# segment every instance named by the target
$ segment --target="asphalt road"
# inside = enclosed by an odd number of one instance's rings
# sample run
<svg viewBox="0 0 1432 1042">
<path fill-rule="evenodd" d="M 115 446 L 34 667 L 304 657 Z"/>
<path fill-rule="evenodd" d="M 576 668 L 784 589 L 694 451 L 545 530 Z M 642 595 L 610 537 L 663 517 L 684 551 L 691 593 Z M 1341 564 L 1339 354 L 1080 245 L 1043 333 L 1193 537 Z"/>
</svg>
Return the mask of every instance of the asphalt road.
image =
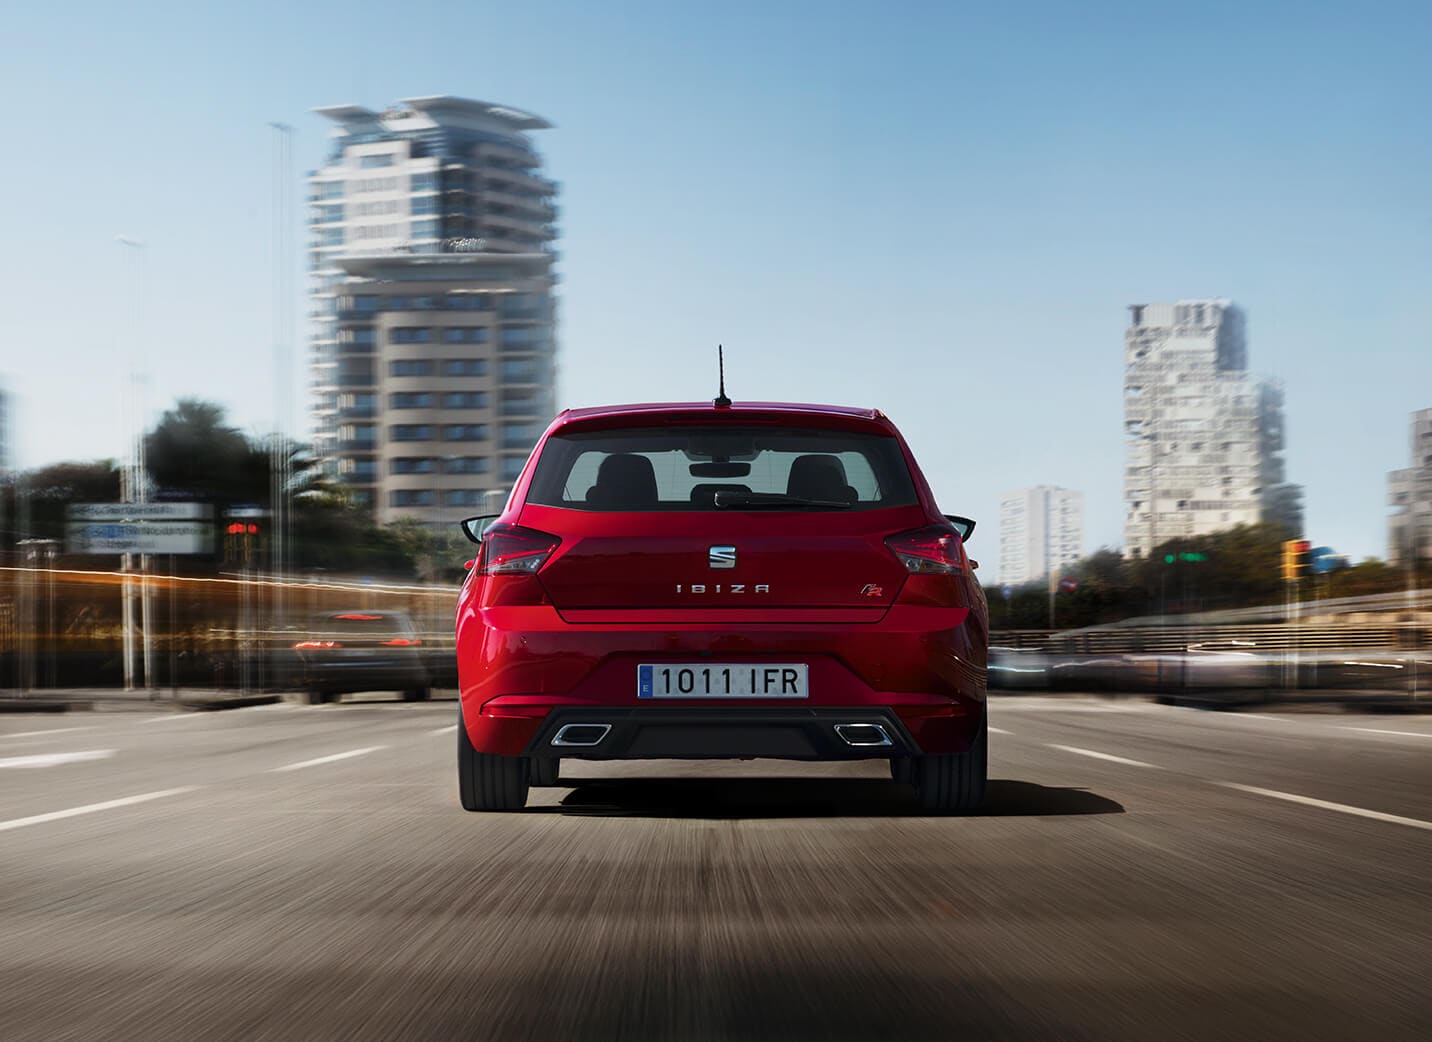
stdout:
<svg viewBox="0 0 1432 1042">
<path fill-rule="evenodd" d="M 1070 698 L 1006 697 L 993 704 L 989 804 L 976 818 L 925 818 L 879 764 L 836 767 L 776 763 L 576 765 L 581 781 L 535 791 L 525 814 L 466 815 L 455 804 L 455 703 L 261 707 L 222 713 L 104 712 L 0 717 L 0 1037 L 7 1039 L 408 1039 L 811 1038 L 834 1039 L 1432 1039 L 1432 717 L 1332 713 L 1236 714 Z"/>
</svg>

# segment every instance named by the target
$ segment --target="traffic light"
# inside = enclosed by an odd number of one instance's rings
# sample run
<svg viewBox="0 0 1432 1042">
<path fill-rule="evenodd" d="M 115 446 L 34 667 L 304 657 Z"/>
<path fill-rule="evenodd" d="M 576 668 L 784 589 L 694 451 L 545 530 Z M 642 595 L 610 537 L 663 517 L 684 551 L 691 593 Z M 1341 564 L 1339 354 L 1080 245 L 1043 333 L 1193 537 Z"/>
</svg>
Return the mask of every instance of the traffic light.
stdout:
<svg viewBox="0 0 1432 1042">
<path fill-rule="evenodd" d="M 1300 579 L 1309 573 L 1309 553 L 1311 549 L 1311 544 L 1308 540 L 1288 540 L 1283 543 L 1282 566 L 1282 576 L 1284 580 L 1293 581 Z"/>
<path fill-rule="evenodd" d="M 224 557 L 225 563 L 248 565 L 253 558 L 256 541 L 261 534 L 259 524 L 252 521 L 231 520 L 225 526 Z"/>
</svg>

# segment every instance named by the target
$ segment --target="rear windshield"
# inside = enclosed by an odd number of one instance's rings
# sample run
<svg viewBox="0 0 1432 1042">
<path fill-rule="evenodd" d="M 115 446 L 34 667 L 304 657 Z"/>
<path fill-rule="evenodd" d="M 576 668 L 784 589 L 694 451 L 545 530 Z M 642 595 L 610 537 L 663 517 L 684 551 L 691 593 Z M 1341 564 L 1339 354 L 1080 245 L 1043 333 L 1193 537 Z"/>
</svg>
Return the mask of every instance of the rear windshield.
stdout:
<svg viewBox="0 0 1432 1042">
<path fill-rule="evenodd" d="M 546 441 L 526 501 L 533 504 L 599 511 L 677 511 L 799 507 L 860 510 L 916 504 L 915 489 L 897 441 L 893 437 L 832 430 L 761 427 L 684 428 L 664 427 L 597 431 L 556 436 Z"/>
</svg>

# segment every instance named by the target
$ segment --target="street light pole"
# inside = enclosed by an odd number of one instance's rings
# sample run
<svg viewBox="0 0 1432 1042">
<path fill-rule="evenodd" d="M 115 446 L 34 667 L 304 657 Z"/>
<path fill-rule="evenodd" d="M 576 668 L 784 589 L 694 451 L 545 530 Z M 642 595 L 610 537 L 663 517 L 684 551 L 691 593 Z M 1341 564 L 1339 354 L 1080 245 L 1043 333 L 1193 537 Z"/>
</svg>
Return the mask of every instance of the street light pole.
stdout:
<svg viewBox="0 0 1432 1042">
<path fill-rule="evenodd" d="M 125 467 L 122 473 L 121 500 L 127 504 L 141 504 L 147 501 L 143 439 L 143 407 L 138 359 L 141 351 L 141 300 L 143 288 L 143 255 L 146 245 L 142 240 L 118 234 L 115 240 L 133 260 L 127 264 L 131 274 L 129 318 L 129 373 L 124 400 L 124 423 L 127 446 Z M 133 553 L 124 553 L 121 562 L 122 579 L 123 653 L 124 688 L 127 692 L 135 689 L 135 659 L 134 604 L 136 593 Z M 141 554 L 139 562 L 141 597 L 141 627 L 143 631 L 143 667 L 146 688 L 152 683 L 152 650 L 149 587 L 143 576 L 148 570 L 148 555 Z"/>
<path fill-rule="evenodd" d="M 1407 563 L 1407 586 L 1406 597 L 1408 613 L 1408 677 L 1410 698 L 1415 701 L 1418 696 L 1417 679 L 1417 656 L 1420 632 L 1417 623 L 1417 605 L 1416 582 L 1418 542 L 1416 531 L 1416 521 L 1417 483 L 1415 474 L 1409 474 L 1406 523 Z"/>
<path fill-rule="evenodd" d="M 271 631 L 285 629 L 287 608 L 284 582 L 291 563 L 289 541 L 292 459 L 290 433 L 292 417 L 291 392 L 292 377 L 291 348 L 293 329 L 293 290 L 291 233 L 293 216 L 291 159 L 293 127 L 280 122 L 269 122 L 273 135 L 273 237 L 272 241 L 274 274 L 273 329 L 273 434 L 270 446 L 270 570 L 273 577 Z"/>
</svg>

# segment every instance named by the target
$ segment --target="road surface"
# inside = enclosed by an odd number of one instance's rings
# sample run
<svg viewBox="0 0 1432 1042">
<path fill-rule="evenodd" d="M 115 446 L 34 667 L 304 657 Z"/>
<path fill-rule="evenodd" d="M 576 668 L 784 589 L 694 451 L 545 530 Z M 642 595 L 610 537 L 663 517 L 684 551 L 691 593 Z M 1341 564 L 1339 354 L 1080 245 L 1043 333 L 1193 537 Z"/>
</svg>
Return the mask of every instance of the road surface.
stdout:
<svg viewBox="0 0 1432 1042">
<path fill-rule="evenodd" d="M 778 763 L 571 765 L 581 779 L 534 791 L 527 813 L 469 816 L 455 804 L 455 702 L 260 707 L 221 713 L 105 712 L 0 717 L 0 1030 L 5 1039 L 899 1039 L 1432 1039 L 1432 716 L 1221 713 L 1082 698 L 1004 697 L 993 702 L 989 804 L 976 818 L 926 818 L 880 764 L 835 767 Z"/>
</svg>

